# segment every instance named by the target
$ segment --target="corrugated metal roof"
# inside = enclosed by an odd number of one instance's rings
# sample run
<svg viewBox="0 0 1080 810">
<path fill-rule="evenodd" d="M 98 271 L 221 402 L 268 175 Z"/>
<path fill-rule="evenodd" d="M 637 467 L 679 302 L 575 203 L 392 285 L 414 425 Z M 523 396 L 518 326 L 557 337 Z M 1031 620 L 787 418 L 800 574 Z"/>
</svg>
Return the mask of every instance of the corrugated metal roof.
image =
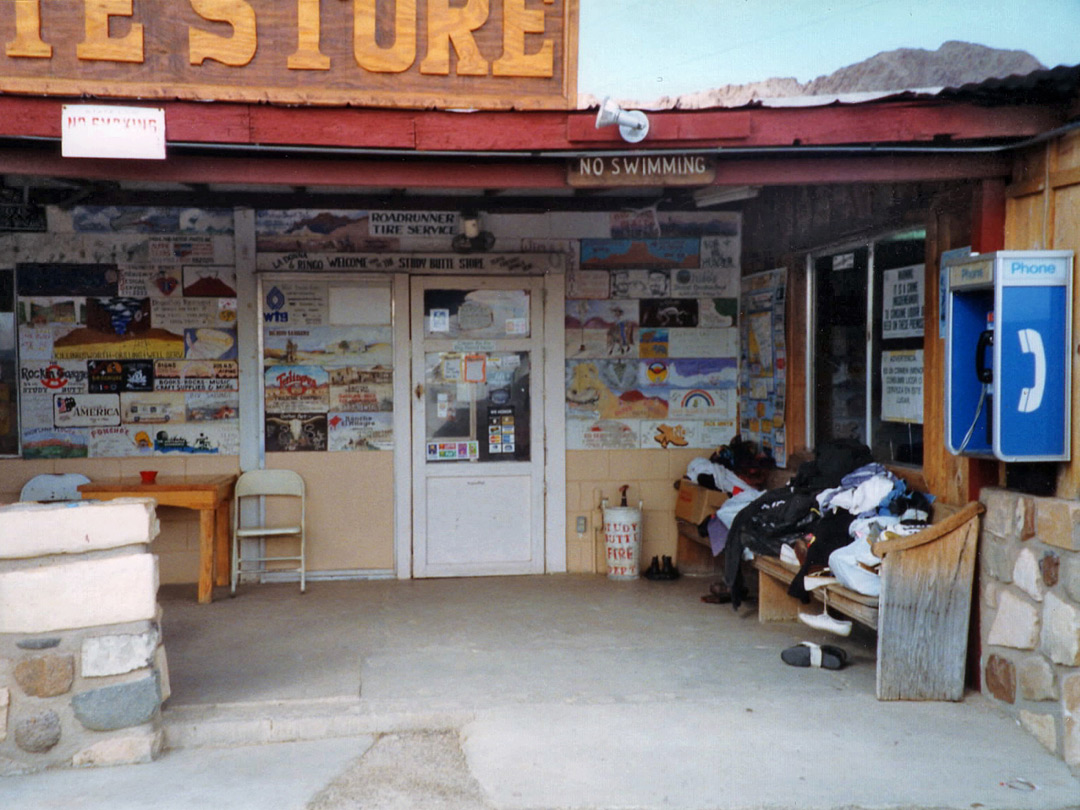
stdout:
<svg viewBox="0 0 1080 810">
<path fill-rule="evenodd" d="M 992 103 L 1012 102 L 1035 103 L 1066 102 L 1076 97 L 1080 86 L 1080 65 L 1069 66 L 1061 65 L 1055 67 L 1021 75 L 1013 75 L 1002 78 L 990 78 L 978 83 L 966 84 L 956 88 L 943 88 L 938 95 L 950 99 L 969 99 Z"/>
<path fill-rule="evenodd" d="M 766 98 L 760 100 L 760 105 L 766 107 L 800 107 L 823 106 L 830 104 L 858 104 L 898 98 L 936 98 L 992 104 L 1023 103 L 1058 103 L 1067 102 L 1077 96 L 1080 86 L 1080 65 L 1058 67 L 966 84 L 956 87 L 906 88 L 902 90 L 857 92 L 814 96 L 799 96 L 784 98 Z"/>
<path fill-rule="evenodd" d="M 1040 70 L 1029 73 L 992 78 L 955 87 L 924 87 L 814 95 L 802 95 L 778 97 L 753 97 L 742 103 L 707 107 L 685 102 L 691 97 L 665 97 L 648 104 L 641 104 L 633 107 L 646 110 L 683 109 L 743 109 L 755 107 L 774 108 L 802 108 L 826 106 L 836 104 L 854 105 L 889 100 L 938 98 L 990 104 L 1031 103 L 1065 103 L 1076 97 L 1080 91 L 1080 65 L 1070 66 L 1063 65 L 1053 68 Z M 595 101 L 589 97 L 582 97 L 586 107 Z"/>
</svg>

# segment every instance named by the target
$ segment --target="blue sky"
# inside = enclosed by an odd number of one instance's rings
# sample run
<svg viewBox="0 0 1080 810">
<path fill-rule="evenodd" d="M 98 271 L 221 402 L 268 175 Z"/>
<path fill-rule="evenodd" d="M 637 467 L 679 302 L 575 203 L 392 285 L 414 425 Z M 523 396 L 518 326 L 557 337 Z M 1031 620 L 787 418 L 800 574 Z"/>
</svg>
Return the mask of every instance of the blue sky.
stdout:
<svg viewBox="0 0 1080 810">
<path fill-rule="evenodd" d="M 580 0 L 579 92 L 645 100 L 774 77 L 792 77 L 805 82 L 881 52 L 902 47 L 935 49 L 948 40 L 963 40 L 997 48 L 1026 50 L 1049 67 L 1061 64 L 1080 64 L 1080 0 Z"/>
</svg>

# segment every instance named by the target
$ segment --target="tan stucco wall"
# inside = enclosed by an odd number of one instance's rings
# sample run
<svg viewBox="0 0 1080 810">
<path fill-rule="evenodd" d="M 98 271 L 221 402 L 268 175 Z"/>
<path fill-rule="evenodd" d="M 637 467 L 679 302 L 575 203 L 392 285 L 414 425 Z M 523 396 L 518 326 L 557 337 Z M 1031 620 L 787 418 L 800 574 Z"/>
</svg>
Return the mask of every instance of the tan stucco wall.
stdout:
<svg viewBox="0 0 1080 810">
<path fill-rule="evenodd" d="M 307 495 L 307 525 L 308 569 L 312 571 L 393 569 L 394 510 L 393 489 L 393 453 L 388 451 L 371 452 L 267 453 L 266 467 L 293 469 L 304 479 Z"/>
<path fill-rule="evenodd" d="M 643 502 L 643 526 L 641 558 L 646 566 L 652 556 L 676 556 L 677 534 L 674 513 L 676 494 L 674 483 L 684 476 L 688 462 L 694 458 L 709 455 L 709 451 L 700 449 L 657 450 L 601 450 L 567 451 L 566 460 L 567 494 L 567 565 L 570 572 L 606 572 L 602 526 L 599 513 L 600 499 L 606 497 L 611 505 L 619 505 L 619 487 L 629 483 L 628 504 L 636 506 L 639 500 Z M 575 530 L 579 515 L 587 519 L 587 531 L 581 535 Z"/>
</svg>

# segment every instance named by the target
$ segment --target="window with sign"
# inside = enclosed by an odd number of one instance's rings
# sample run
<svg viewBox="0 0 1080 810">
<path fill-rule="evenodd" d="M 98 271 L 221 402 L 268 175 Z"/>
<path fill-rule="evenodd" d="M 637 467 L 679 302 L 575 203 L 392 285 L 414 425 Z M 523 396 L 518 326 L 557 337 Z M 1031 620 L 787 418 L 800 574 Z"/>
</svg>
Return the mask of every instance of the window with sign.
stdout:
<svg viewBox="0 0 1080 810">
<path fill-rule="evenodd" d="M 923 458 L 923 389 L 925 286 L 925 231 L 912 230 L 812 256 L 812 350 L 808 354 L 813 385 L 812 406 L 813 444 L 818 445 L 831 439 L 854 438 L 869 444 L 876 461 L 920 465 Z"/>
</svg>

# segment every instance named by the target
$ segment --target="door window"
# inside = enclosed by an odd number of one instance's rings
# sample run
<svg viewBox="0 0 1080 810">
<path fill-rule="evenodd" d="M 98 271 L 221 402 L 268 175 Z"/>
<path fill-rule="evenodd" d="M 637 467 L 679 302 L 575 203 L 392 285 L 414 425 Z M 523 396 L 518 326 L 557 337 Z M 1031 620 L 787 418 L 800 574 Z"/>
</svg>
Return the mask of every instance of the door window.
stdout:
<svg viewBox="0 0 1080 810">
<path fill-rule="evenodd" d="M 528 461 L 530 457 L 530 352 L 465 352 L 450 351 L 425 353 L 425 458 L 432 462 L 455 461 Z"/>
<path fill-rule="evenodd" d="M 443 339 L 470 338 L 475 339 L 530 338 L 529 306 L 530 298 L 528 290 L 482 289 L 429 289 L 424 291 L 424 330 L 426 338 Z"/>
</svg>

